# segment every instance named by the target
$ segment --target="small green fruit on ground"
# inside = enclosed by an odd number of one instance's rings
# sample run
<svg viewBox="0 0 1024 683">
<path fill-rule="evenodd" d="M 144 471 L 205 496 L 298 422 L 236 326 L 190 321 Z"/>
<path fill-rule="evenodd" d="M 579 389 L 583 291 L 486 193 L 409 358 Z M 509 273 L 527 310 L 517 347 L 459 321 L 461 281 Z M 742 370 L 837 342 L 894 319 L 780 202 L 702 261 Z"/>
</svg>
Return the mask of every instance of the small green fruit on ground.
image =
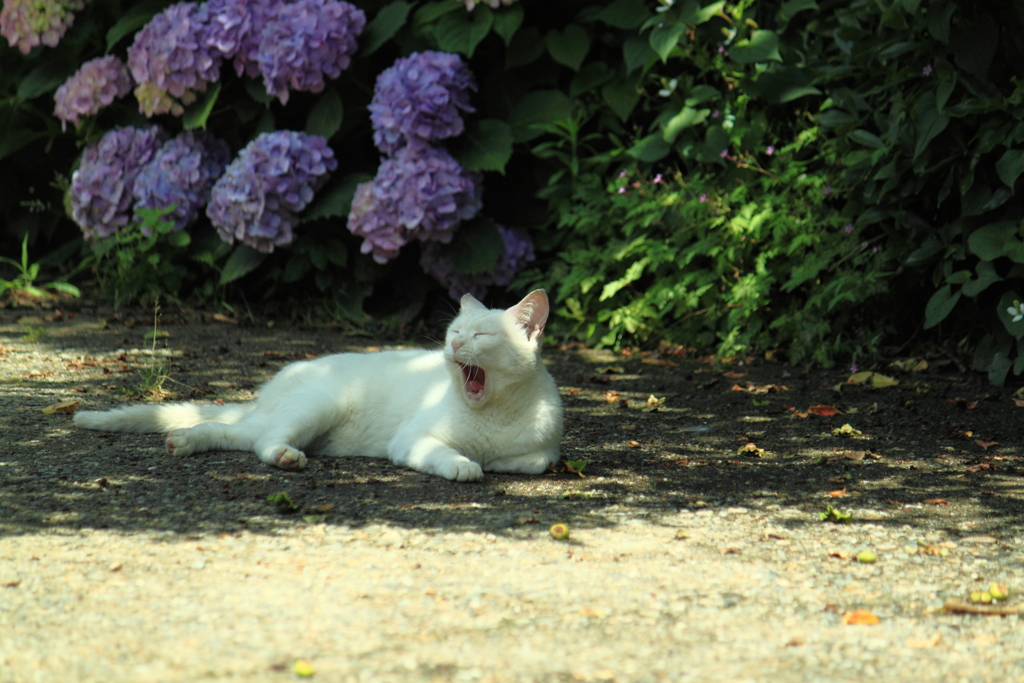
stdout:
<svg viewBox="0 0 1024 683">
<path fill-rule="evenodd" d="M 557 540 L 568 540 L 570 536 L 570 533 L 568 525 L 564 523 L 558 523 L 550 526 L 549 532 L 552 537 Z"/>
<path fill-rule="evenodd" d="M 876 562 L 877 558 L 876 554 L 872 551 L 868 550 L 863 550 L 858 553 L 857 558 L 858 562 L 865 563 L 872 563 Z"/>
</svg>

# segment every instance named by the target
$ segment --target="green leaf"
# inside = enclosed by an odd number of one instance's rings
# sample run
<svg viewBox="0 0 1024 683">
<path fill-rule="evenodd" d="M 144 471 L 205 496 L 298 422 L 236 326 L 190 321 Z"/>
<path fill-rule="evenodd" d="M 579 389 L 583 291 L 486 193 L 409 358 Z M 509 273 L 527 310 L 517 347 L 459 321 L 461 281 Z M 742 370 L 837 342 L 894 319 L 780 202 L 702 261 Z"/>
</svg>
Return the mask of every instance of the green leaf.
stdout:
<svg viewBox="0 0 1024 683">
<path fill-rule="evenodd" d="M 618 29 L 635 29 L 651 16 L 643 0 L 615 0 L 598 13 L 596 19 Z"/>
<path fill-rule="evenodd" d="M 497 171 L 503 174 L 506 165 L 511 158 L 513 147 L 513 138 L 511 128 L 507 122 L 497 119 L 477 119 L 468 125 L 463 135 L 459 137 L 453 150 L 453 156 L 467 171 Z"/>
<path fill-rule="evenodd" d="M 817 10 L 818 6 L 815 0 L 790 0 L 782 5 L 777 15 L 777 20 L 780 25 L 780 30 L 784 30 L 784 28 L 788 23 L 797 13 L 807 10 Z"/>
<path fill-rule="evenodd" d="M 1024 150 L 1009 149 L 1005 152 L 996 164 L 996 169 L 1000 179 L 1008 186 L 1012 189 L 1021 173 L 1024 173 Z"/>
<path fill-rule="evenodd" d="M 311 205 L 306 209 L 301 218 L 303 223 L 324 218 L 347 218 L 357 186 L 361 183 L 369 181 L 372 177 L 364 173 L 356 173 L 345 176 L 339 180 L 331 181 L 329 185 L 318 192 Z"/>
<path fill-rule="evenodd" d="M 924 329 L 930 329 L 944 320 L 952 311 L 961 296 L 961 290 L 953 293 L 950 285 L 947 284 L 934 293 L 926 305 L 925 316 Z"/>
<path fill-rule="evenodd" d="M 862 129 L 855 129 L 848 134 L 849 138 L 858 144 L 877 149 L 883 148 L 885 145 L 882 139 L 869 131 Z"/>
<path fill-rule="evenodd" d="M 281 492 L 279 493 L 268 496 L 267 500 L 275 505 L 276 510 L 282 514 L 288 514 L 296 512 L 301 508 L 294 504 L 286 492 Z"/>
<path fill-rule="evenodd" d="M 209 117 L 212 112 L 221 91 L 221 83 L 218 81 L 209 85 L 206 92 L 195 102 L 187 107 L 184 112 L 182 118 L 182 125 L 185 130 L 205 129 Z"/>
<path fill-rule="evenodd" d="M 624 121 L 629 117 L 639 100 L 641 92 L 636 83 L 617 80 L 603 86 L 601 90 L 602 98 L 619 118 Z"/>
<path fill-rule="evenodd" d="M 669 56 L 687 30 L 686 24 L 680 22 L 672 24 L 667 23 L 661 26 L 655 27 L 651 32 L 649 38 L 649 45 L 659 56 L 664 64 Z"/>
<path fill-rule="evenodd" d="M 520 4 L 515 4 L 506 7 L 494 13 L 493 31 L 501 37 L 507 47 L 522 24 L 524 17 L 524 10 Z"/>
<path fill-rule="evenodd" d="M 638 36 L 630 36 L 623 42 L 623 56 L 626 69 L 626 75 L 631 74 L 638 68 L 646 65 L 650 58 L 657 55 L 651 48 L 649 42 Z"/>
<path fill-rule="evenodd" d="M 915 108 L 916 130 L 916 143 L 913 158 L 916 160 L 934 138 L 941 134 L 948 124 L 950 119 L 948 115 L 939 112 L 937 107 L 935 93 L 926 91 L 919 99 Z"/>
<path fill-rule="evenodd" d="M 108 53 L 125 37 L 134 33 L 148 23 L 156 13 L 164 9 L 168 3 L 159 0 L 151 0 L 134 5 L 128 9 L 120 19 L 106 32 L 106 49 Z"/>
<path fill-rule="evenodd" d="M 720 98 L 721 94 L 718 88 L 708 85 L 697 85 L 690 90 L 686 98 L 685 103 L 688 107 L 693 107 L 698 104 L 706 101 Z"/>
<path fill-rule="evenodd" d="M 24 101 L 31 100 L 39 96 L 57 89 L 70 75 L 67 66 L 59 60 L 45 61 L 39 66 L 35 68 L 18 82 L 17 93 L 18 98 Z"/>
<path fill-rule="evenodd" d="M 926 23 L 929 33 L 940 42 L 947 44 L 949 43 L 950 21 L 953 14 L 958 6 L 953 2 L 948 2 L 943 6 L 930 7 L 926 15 Z"/>
<path fill-rule="evenodd" d="M 535 27 L 528 26 L 522 30 L 516 33 L 506 51 L 505 69 L 509 69 L 533 63 L 545 52 L 544 39 Z"/>
<path fill-rule="evenodd" d="M 826 511 L 818 513 L 819 520 L 835 523 L 847 523 L 851 521 L 852 517 L 852 513 L 844 513 L 831 505 L 827 505 Z"/>
<path fill-rule="evenodd" d="M 1017 238 L 1018 225 L 1013 220 L 1003 220 L 983 226 L 973 231 L 968 238 L 968 247 L 973 254 L 986 261 L 993 261 L 999 257 L 1007 255 L 1007 246 L 1015 242 L 1020 242 Z"/>
<path fill-rule="evenodd" d="M 294 251 L 289 257 L 280 280 L 286 284 L 296 282 L 309 273 L 311 267 L 311 263 L 307 254 Z"/>
<path fill-rule="evenodd" d="M 545 40 L 548 52 L 555 61 L 572 69 L 577 72 L 590 49 L 591 39 L 587 32 L 577 24 L 570 24 L 564 31 L 552 30 L 547 33 Z"/>
<path fill-rule="evenodd" d="M 406 23 L 412 5 L 404 0 L 396 0 L 381 8 L 375 17 L 367 24 L 363 33 L 360 38 L 361 42 L 359 56 L 364 57 L 371 55 L 393 37 Z"/>
<path fill-rule="evenodd" d="M 637 141 L 626 153 L 632 157 L 645 162 L 654 162 L 663 158 L 668 155 L 671 149 L 670 145 L 666 142 L 662 133 L 657 132 L 649 135 Z"/>
<path fill-rule="evenodd" d="M 257 268 L 266 259 L 267 255 L 247 245 L 239 244 L 229 256 L 221 273 L 219 284 L 224 285 L 234 281 L 248 274 Z"/>
<path fill-rule="evenodd" d="M 575 98 L 584 93 L 599 87 L 612 80 L 615 76 L 615 71 L 602 61 L 594 61 L 583 66 L 573 78 L 570 84 L 569 94 L 571 98 Z"/>
<path fill-rule="evenodd" d="M 679 113 L 663 124 L 663 138 L 665 142 L 671 144 L 682 130 L 691 126 L 698 125 L 706 120 L 711 111 L 710 109 L 703 109 L 697 110 L 687 106 L 682 109 Z"/>
<path fill-rule="evenodd" d="M 753 31 L 750 38 L 741 40 L 729 47 L 729 57 L 736 62 L 743 63 L 765 62 L 769 60 L 782 62 L 781 56 L 778 51 L 779 39 L 774 31 L 758 29 Z"/>
<path fill-rule="evenodd" d="M 319 135 L 327 139 L 332 138 L 338 131 L 342 125 L 344 110 L 341 98 L 336 89 L 328 86 L 323 92 L 309 114 L 306 123 L 305 132 L 314 135 Z"/>
<path fill-rule="evenodd" d="M 485 217 L 463 223 L 451 244 L 450 251 L 452 262 L 458 271 L 470 275 L 487 273 L 494 267 L 504 250 L 504 241 L 494 221 Z"/>
<path fill-rule="evenodd" d="M 996 271 L 991 261 L 979 261 L 976 267 L 977 277 L 974 279 L 964 284 L 961 291 L 967 296 L 972 298 L 978 295 L 992 284 L 1004 280 Z"/>
<path fill-rule="evenodd" d="M 572 102 L 565 93 L 559 90 L 540 90 L 529 93 L 513 106 L 508 119 L 515 142 L 527 142 L 543 134 L 542 130 L 535 128 L 533 124 L 548 124 L 568 119 L 572 110 Z"/>
<path fill-rule="evenodd" d="M 810 85 L 810 80 L 798 67 L 792 66 L 772 68 L 761 74 L 753 81 L 745 78 L 742 82 L 742 88 L 751 96 L 760 98 L 771 104 L 782 104 L 809 95 L 820 95 L 821 91 Z"/>
<path fill-rule="evenodd" d="M 494 21 L 494 13 L 487 5 L 477 5 L 473 12 L 450 12 L 441 17 L 433 31 L 440 50 L 447 52 L 456 52 L 471 57 L 479 44 L 487 35 L 490 31 Z"/>
<path fill-rule="evenodd" d="M 169 234 L 167 240 L 170 245 L 177 248 L 183 248 L 188 246 L 191 242 L 191 236 L 184 230 L 179 230 Z"/>
</svg>

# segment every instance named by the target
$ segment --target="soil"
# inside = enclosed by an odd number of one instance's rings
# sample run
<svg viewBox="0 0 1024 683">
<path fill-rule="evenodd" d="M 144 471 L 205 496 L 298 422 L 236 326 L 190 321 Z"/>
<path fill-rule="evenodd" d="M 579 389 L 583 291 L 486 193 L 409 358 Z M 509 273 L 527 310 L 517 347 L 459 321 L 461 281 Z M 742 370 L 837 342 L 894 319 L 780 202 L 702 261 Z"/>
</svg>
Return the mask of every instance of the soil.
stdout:
<svg viewBox="0 0 1024 683">
<path fill-rule="evenodd" d="M 848 383 L 851 371 L 810 371 L 750 357 L 723 365 L 673 349 L 619 353 L 572 347 L 550 347 L 544 355 L 566 406 L 566 433 L 559 470 L 540 476 L 485 475 L 483 482 L 453 483 L 372 459 L 313 457 L 301 473 L 268 468 L 249 453 L 217 452 L 174 461 L 156 435 L 106 434 L 75 429 L 68 412 L 43 413 L 45 407 L 77 400 L 80 408 L 103 409 L 143 398 L 147 375 L 169 366 L 163 397 L 229 402 L 251 400 L 261 382 L 290 361 L 331 353 L 396 347 L 393 341 L 346 336 L 332 326 L 265 325 L 197 312 L 164 314 L 152 349 L 152 317 L 85 311 L 0 311 L 0 681 L 96 681 L 294 680 L 305 661 L 320 680 L 860 680 L 864 678 L 931 680 L 1022 680 L 1024 652 L 1019 616 L 960 614 L 990 607 L 969 600 L 995 583 L 1012 592 L 995 606 L 1015 613 L 1024 587 L 1023 408 L 1014 387 L 998 388 L 942 359 L 901 359 L 857 368 L 878 373 L 863 384 Z M 284 492 L 297 509 L 281 511 L 268 498 Z M 548 527 L 567 522 L 571 539 L 555 541 Z M 874 552 L 876 562 L 857 562 L 861 550 Z"/>
</svg>

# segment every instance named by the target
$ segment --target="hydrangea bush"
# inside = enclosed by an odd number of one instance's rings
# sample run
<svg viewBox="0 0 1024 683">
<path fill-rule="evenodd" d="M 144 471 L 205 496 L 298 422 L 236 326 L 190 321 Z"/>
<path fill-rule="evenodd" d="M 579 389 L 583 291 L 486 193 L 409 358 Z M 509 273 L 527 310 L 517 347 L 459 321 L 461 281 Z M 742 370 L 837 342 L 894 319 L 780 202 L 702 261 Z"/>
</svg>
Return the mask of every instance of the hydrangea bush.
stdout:
<svg viewBox="0 0 1024 683">
<path fill-rule="evenodd" d="M 348 230 L 364 239 L 361 252 L 372 254 L 377 263 L 384 263 L 395 256 L 400 248 L 411 240 L 450 243 L 460 222 L 473 218 L 481 208 L 480 180 L 467 173 L 449 153 L 442 149 L 430 147 L 421 150 L 405 147 L 383 160 L 373 181 L 359 185 L 348 221 Z"/>
<path fill-rule="evenodd" d="M 322 137 L 290 131 L 276 131 L 262 134 L 243 149 L 213 186 L 210 201 L 206 212 L 221 238 L 229 244 L 237 240 L 261 252 L 270 253 L 277 247 L 292 244 L 299 214 L 312 200 L 315 193 L 327 180 L 329 172 L 338 166 L 333 151 Z"/>
<path fill-rule="evenodd" d="M 458 55 L 434 51 L 426 51 L 398 60 L 378 76 L 370 108 L 375 144 L 384 154 L 392 154 L 402 147 L 409 146 L 423 148 L 435 142 L 461 134 L 465 128 L 461 112 L 474 112 L 469 100 L 471 90 L 477 90 L 472 74 Z"/>
<path fill-rule="evenodd" d="M 502 239 L 502 250 L 498 260 L 490 272 L 471 274 L 460 271 L 455 265 L 451 257 L 436 243 L 425 244 L 421 253 L 420 264 L 424 271 L 445 287 L 453 300 L 459 300 L 466 292 L 483 301 L 492 286 L 504 287 L 511 283 L 515 275 L 536 259 L 533 241 L 525 231 L 497 226 Z"/>
<path fill-rule="evenodd" d="M 54 115 L 62 121 L 62 128 L 66 129 L 67 123 L 72 123 L 76 126 L 80 125 L 82 118 L 94 115 L 117 99 L 128 95 L 132 90 L 133 82 L 125 64 L 117 56 L 109 55 L 87 61 L 76 73 L 59 87 L 54 96 L 55 104 Z"/>
<path fill-rule="evenodd" d="M 33 48 L 41 45 L 55 47 L 74 22 L 75 18 L 74 12 L 83 9 L 85 0 L 4 0 L 3 7 L 0 11 L 0 33 L 12 47 L 16 47 L 24 54 L 28 54 Z"/>
<path fill-rule="evenodd" d="M 80 167 L 72 174 L 68 197 L 72 217 L 87 238 L 99 238 L 108 237 L 131 221 L 135 181 L 141 169 L 153 159 L 167 138 L 167 133 L 157 125 L 148 128 L 118 127 L 104 134 L 97 142 L 87 145 L 83 152 Z"/>
<path fill-rule="evenodd" d="M 166 219 L 173 223 L 173 230 L 181 230 L 193 223 L 209 200 L 214 181 L 221 176 L 230 159 L 230 150 L 225 142 L 204 131 L 187 131 L 166 142 L 147 165 L 141 168 L 133 183 L 134 209 L 137 214 L 143 209 L 171 209 Z"/>
</svg>

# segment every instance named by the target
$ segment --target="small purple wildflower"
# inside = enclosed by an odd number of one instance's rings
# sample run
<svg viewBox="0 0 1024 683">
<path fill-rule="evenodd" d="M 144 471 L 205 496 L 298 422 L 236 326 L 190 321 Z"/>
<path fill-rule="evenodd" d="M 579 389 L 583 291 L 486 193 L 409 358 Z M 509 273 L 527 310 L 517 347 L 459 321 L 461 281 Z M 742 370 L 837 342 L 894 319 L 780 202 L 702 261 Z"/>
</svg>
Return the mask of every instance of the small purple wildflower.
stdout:
<svg viewBox="0 0 1024 683">
<path fill-rule="evenodd" d="M 720 115 L 720 111 L 718 110 L 714 110 L 711 114 L 711 118 L 715 119 L 719 117 Z"/>
<path fill-rule="evenodd" d="M 767 155 L 771 156 L 775 153 L 776 149 L 773 145 L 769 145 L 765 150 Z"/>
<path fill-rule="evenodd" d="M 701 203 L 705 203 L 707 201 L 707 197 L 706 193 L 702 193 L 697 200 Z"/>
<path fill-rule="evenodd" d="M 729 150 L 728 149 L 724 149 L 720 154 L 720 158 L 727 158 L 729 154 Z"/>
<path fill-rule="evenodd" d="M 844 227 L 844 231 L 848 234 L 852 233 L 854 228 L 852 224 L 848 224 Z"/>
<path fill-rule="evenodd" d="M 858 367 L 856 364 L 852 364 L 849 368 L 849 372 L 852 373 L 857 373 L 858 371 Z"/>
<path fill-rule="evenodd" d="M 654 185 L 655 184 L 661 184 L 664 182 L 662 173 L 657 173 L 653 180 Z"/>
<path fill-rule="evenodd" d="M 623 169 L 618 175 L 618 179 L 622 179 L 627 178 L 628 174 L 627 170 Z"/>
<path fill-rule="evenodd" d="M 805 339 L 806 341 L 810 341 L 813 339 L 813 335 L 810 333 L 806 333 L 805 335 Z"/>
<path fill-rule="evenodd" d="M 617 191 L 618 194 L 627 194 L 627 189 L 624 187 L 619 187 Z"/>
<path fill-rule="evenodd" d="M 926 65 L 922 70 L 922 74 L 925 76 L 930 76 L 933 71 L 933 69 L 931 65 Z"/>
<path fill-rule="evenodd" d="M 826 196 L 830 195 L 832 192 L 832 188 L 827 185 L 823 187 L 822 192 L 823 195 Z"/>
</svg>

